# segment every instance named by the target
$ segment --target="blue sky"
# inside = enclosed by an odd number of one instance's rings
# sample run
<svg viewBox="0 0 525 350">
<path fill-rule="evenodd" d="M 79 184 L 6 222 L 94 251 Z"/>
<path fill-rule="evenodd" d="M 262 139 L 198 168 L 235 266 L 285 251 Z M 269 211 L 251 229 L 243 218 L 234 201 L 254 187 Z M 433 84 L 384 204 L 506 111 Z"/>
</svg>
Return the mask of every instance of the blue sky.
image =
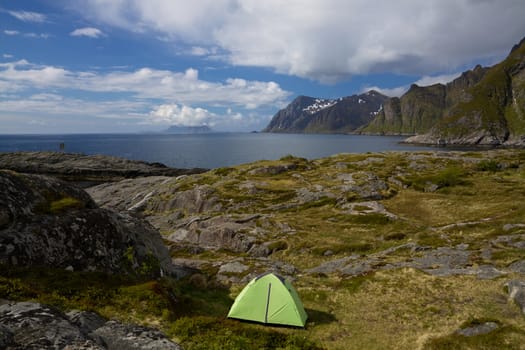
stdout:
<svg viewBox="0 0 525 350">
<path fill-rule="evenodd" d="M 391 96 L 399 96 L 413 83 L 424 85 L 449 81 L 476 64 L 491 65 L 504 58 L 512 46 L 525 36 L 525 2 L 521 0 L 382 0 L 375 1 L 357 0 L 141 0 L 0 0 L 0 134 L 27 133 L 81 133 L 158 131 L 173 125 L 208 125 L 220 131 L 249 131 L 263 129 L 274 114 L 299 95 L 333 98 L 360 93 L 373 88 Z"/>
</svg>

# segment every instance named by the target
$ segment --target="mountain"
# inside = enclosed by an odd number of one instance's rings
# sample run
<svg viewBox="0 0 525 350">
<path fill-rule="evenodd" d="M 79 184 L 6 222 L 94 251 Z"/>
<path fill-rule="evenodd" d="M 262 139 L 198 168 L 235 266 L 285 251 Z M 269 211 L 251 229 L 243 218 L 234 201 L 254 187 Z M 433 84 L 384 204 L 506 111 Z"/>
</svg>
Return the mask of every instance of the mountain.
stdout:
<svg viewBox="0 0 525 350">
<path fill-rule="evenodd" d="M 405 142 L 447 145 L 448 144 L 503 145 L 525 145 L 525 37 L 518 45 L 514 46 L 507 58 L 498 64 L 488 69 L 478 83 L 465 90 L 463 98 L 450 108 L 427 133 L 409 138 Z"/>
<path fill-rule="evenodd" d="M 400 98 L 392 98 L 385 102 L 384 108 L 372 122 L 358 132 L 364 133 L 381 134 L 417 134 L 404 141 L 408 143 L 415 143 L 445 145 L 450 144 L 481 145 L 525 145 L 525 38 L 518 45 L 514 46 L 507 58 L 498 64 L 489 68 L 483 68 L 478 65 L 474 69 L 463 73 L 460 77 L 445 85 L 440 84 L 424 87 L 414 85 Z"/>
<path fill-rule="evenodd" d="M 465 91 L 472 86 L 478 83 L 484 76 L 488 70 L 478 65 L 472 70 L 465 72 L 459 77 L 446 85 L 442 84 L 436 84 L 429 86 L 423 87 L 413 84 L 407 92 L 400 98 L 395 97 L 389 99 L 385 102 L 383 110 L 366 126 L 360 130 L 361 133 L 390 135 L 417 134 L 427 132 L 450 111 L 450 109 L 458 103 L 469 98 Z"/>
<path fill-rule="evenodd" d="M 195 134 L 208 133 L 212 132 L 212 129 L 208 126 L 207 125 L 195 126 L 173 125 L 174 126 L 171 126 L 167 129 L 163 131 L 164 133 L 179 134 Z"/>
<path fill-rule="evenodd" d="M 351 132 L 364 125 L 368 124 L 382 108 L 383 104 L 388 98 L 377 92 L 372 90 L 367 93 L 334 99 L 326 99 L 303 96 L 299 96 L 286 107 L 278 112 L 272 119 L 268 126 L 263 130 L 264 132 L 287 133 L 342 133 Z"/>
</svg>

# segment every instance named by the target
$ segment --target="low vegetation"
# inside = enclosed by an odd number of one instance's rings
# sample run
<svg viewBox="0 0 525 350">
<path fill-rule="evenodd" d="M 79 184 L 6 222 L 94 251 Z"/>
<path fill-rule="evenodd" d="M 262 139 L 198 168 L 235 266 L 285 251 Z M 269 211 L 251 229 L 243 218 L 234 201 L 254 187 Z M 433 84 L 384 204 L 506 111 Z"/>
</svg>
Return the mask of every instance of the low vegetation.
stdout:
<svg viewBox="0 0 525 350">
<path fill-rule="evenodd" d="M 0 298 L 19 300 L 37 300 L 65 309 L 95 310 L 105 317 L 156 326 L 181 343 L 185 349 L 482 349 L 520 349 L 525 343 L 525 318 L 519 307 L 509 299 L 503 284 L 510 279 L 524 279 L 523 274 L 508 267 L 524 259 L 525 208 L 522 204 L 525 193 L 525 150 L 498 150 L 479 152 L 434 152 L 339 155 L 313 161 L 287 156 L 277 161 L 263 161 L 181 178 L 173 194 L 202 185 L 210 186 L 222 205 L 221 209 L 195 214 L 181 214 L 181 220 L 192 216 L 211 217 L 222 215 L 261 214 L 253 230 L 266 230 L 265 236 L 258 236 L 259 242 L 267 242 L 271 253 L 267 259 L 225 249 L 198 249 L 183 242 L 172 245 L 173 257 L 201 261 L 199 271 L 181 280 L 166 278 L 150 280 L 140 273 L 133 277 L 108 276 L 103 274 L 44 269 L 21 269 L 4 266 L 0 267 Z M 310 318 L 305 329 L 270 327 L 225 319 L 228 310 L 245 283 L 244 277 L 256 272 L 261 264 L 291 265 L 297 269 L 290 274 Z M 414 264 L 440 249 L 468 254 L 466 263 L 454 273 L 439 275 L 433 265 L 423 269 Z M 336 269 L 323 272 L 309 272 L 314 268 L 341 260 L 368 266 L 362 273 L 346 273 Z M 459 329 L 475 326 L 484 322 L 494 322 L 498 327 L 486 334 L 465 336 L 458 333 Z M 242 262 L 248 270 L 238 274 L 230 272 L 218 276 L 219 267 L 230 261 Z M 487 264 L 503 273 L 482 279 L 473 271 Z"/>
</svg>

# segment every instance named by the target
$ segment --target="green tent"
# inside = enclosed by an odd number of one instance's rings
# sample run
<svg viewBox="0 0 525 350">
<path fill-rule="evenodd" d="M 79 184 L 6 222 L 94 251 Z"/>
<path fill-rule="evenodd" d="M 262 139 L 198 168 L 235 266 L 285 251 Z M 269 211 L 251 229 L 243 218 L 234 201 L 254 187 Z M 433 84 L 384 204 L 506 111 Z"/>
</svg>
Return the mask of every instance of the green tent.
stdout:
<svg viewBox="0 0 525 350">
<path fill-rule="evenodd" d="M 255 278 L 245 287 L 237 297 L 228 314 L 229 318 L 259 322 L 266 324 L 274 324 L 304 327 L 306 322 L 307 316 L 302 303 L 296 291 L 289 281 L 272 273 L 266 273 Z"/>
</svg>

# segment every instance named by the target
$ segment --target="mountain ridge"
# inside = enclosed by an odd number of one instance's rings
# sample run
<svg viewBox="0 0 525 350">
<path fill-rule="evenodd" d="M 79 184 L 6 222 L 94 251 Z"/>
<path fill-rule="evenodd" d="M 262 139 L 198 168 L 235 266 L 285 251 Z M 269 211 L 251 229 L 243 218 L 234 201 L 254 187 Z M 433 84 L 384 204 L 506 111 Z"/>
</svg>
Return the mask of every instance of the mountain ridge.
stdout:
<svg viewBox="0 0 525 350">
<path fill-rule="evenodd" d="M 286 107 L 277 112 L 263 132 L 288 133 L 348 133 L 356 130 L 363 125 L 369 122 L 382 108 L 384 102 L 388 97 L 374 90 L 371 90 L 366 93 L 332 99 L 317 98 L 301 95 L 296 98 Z"/>
</svg>

